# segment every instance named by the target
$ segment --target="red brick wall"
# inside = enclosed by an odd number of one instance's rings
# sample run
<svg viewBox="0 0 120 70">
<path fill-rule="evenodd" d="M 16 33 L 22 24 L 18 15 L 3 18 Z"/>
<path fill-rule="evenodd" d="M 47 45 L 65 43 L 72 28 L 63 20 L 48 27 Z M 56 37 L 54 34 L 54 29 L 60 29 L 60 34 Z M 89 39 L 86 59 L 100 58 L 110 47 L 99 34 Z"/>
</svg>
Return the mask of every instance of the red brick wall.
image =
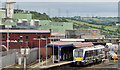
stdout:
<svg viewBox="0 0 120 70">
<path fill-rule="evenodd" d="M 34 40 L 32 39 L 37 38 L 38 35 L 40 35 L 42 39 L 42 35 L 43 37 L 45 35 L 47 38 L 51 36 L 51 34 L 49 33 L 9 33 L 10 39 L 9 37 L 10 42 L 12 40 L 16 41 L 14 40 L 19 41 L 19 36 L 22 35 L 23 37 L 23 43 L 18 42 L 16 43 L 9 43 L 10 48 L 20 48 L 22 46 L 28 46 L 32 48 L 40 46 L 39 45 L 39 41 L 38 40 Z M 4 42 L 3 45 L 7 46 L 6 40 L 7 40 L 7 33 L 3 33 L 1 34 L 6 36 L 6 39 L 5 40 L 1 40 Z M 46 40 L 41 40 L 40 44 L 41 42 L 41 47 L 44 47 L 46 44 Z M 25 39 L 26 35 L 29 36 L 29 40 L 27 40 Z M 47 44 L 50 43 L 50 39 L 49 38 Z M 25 45 L 25 43 L 26 43 L 26 44 Z"/>
</svg>

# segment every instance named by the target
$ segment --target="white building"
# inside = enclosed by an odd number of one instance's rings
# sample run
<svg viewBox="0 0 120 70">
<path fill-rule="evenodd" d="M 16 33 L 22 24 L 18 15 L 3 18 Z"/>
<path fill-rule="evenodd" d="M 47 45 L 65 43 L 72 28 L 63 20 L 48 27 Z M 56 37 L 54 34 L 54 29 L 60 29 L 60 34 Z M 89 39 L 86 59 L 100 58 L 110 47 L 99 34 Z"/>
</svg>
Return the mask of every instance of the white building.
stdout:
<svg viewBox="0 0 120 70">
<path fill-rule="evenodd" d="M 31 20 L 30 25 L 31 26 L 38 27 L 40 24 L 40 20 Z"/>
<path fill-rule="evenodd" d="M 7 16 L 6 14 L 7 18 L 13 18 L 14 10 L 14 3 L 16 3 L 12 0 L 7 0 L 6 4 L 7 14 L 6 12 Z"/>
</svg>

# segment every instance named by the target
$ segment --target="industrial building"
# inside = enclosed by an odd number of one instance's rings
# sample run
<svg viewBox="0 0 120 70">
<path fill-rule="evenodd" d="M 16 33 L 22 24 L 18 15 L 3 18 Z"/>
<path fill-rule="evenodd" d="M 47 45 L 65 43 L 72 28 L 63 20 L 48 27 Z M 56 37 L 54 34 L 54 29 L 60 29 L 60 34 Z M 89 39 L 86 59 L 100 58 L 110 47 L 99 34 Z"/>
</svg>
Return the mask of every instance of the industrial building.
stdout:
<svg viewBox="0 0 120 70">
<path fill-rule="evenodd" d="M 2 34 L 2 45 L 6 46 L 7 47 L 8 45 L 10 49 L 17 49 L 27 47 L 31 48 L 38 47 L 39 45 L 39 40 L 34 40 L 34 38 L 38 38 L 36 39 L 43 38 L 47 38 L 47 43 L 50 43 L 50 39 L 48 39 L 51 35 L 51 31 L 49 30 L 0 30 L 0 34 Z M 46 44 L 46 40 L 41 40 L 40 43 L 41 43 L 40 46 L 42 47 L 44 47 Z M 7 43 L 8 40 L 9 45 Z M 9 35 L 9 39 L 8 37 Z"/>
<path fill-rule="evenodd" d="M 88 29 L 80 29 L 78 30 L 66 30 L 65 34 L 66 36 L 66 38 L 76 38 L 89 39 L 104 39 L 105 37 L 105 36 L 100 34 L 100 30 Z"/>
<path fill-rule="evenodd" d="M 60 34 L 64 34 L 65 36 L 65 30 L 73 30 L 73 23 L 69 22 L 52 22 L 49 20 L 40 20 L 40 27 L 38 29 L 42 30 L 46 30 L 51 29 L 54 34 L 59 33 Z"/>
</svg>

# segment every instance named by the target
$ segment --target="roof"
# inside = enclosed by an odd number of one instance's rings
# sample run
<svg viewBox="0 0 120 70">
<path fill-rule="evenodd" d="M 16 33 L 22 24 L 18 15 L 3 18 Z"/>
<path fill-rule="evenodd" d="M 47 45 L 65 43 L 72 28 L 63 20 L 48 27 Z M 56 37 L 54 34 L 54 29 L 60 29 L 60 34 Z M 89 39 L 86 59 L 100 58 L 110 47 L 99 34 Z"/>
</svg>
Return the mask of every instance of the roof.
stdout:
<svg viewBox="0 0 120 70">
<path fill-rule="evenodd" d="M 6 32 L 15 33 L 50 33 L 50 30 L 0 30 L 0 33 L 8 33 Z"/>
<path fill-rule="evenodd" d="M 71 42 L 81 41 L 85 41 L 85 39 L 70 39 L 66 38 L 68 39 L 60 39 L 60 41 L 64 41 L 68 42 L 72 41 Z"/>
<path fill-rule="evenodd" d="M 86 42 L 82 43 L 80 42 L 77 42 L 73 43 L 76 48 L 85 47 L 89 47 L 95 45 L 91 42 Z"/>
<path fill-rule="evenodd" d="M 83 47 L 88 47 L 93 46 L 93 43 L 91 42 L 83 42 L 85 43 L 77 42 L 54 42 L 47 45 L 48 46 L 53 47 L 53 44 L 55 48 L 56 47 L 60 46 L 58 47 L 63 46 L 61 47 L 65 46 L 64 47 L 72 45 L 71 46 L 78 48 Z"/>
<path fill-rule="evenodd" d="M 49 44 L 56 45 L 68 45 L 73 43 L 70 42 L 54 42 Z"/>
<path fill-rule="evenodd" d="M 75 46 L 71 43 L 59 42 L 54 42 L 52 43 L 47 45 L 47 47 L 56 47 L 60 48 L 67 47 L 71 47 L 75 48 Z"/>
</svg>

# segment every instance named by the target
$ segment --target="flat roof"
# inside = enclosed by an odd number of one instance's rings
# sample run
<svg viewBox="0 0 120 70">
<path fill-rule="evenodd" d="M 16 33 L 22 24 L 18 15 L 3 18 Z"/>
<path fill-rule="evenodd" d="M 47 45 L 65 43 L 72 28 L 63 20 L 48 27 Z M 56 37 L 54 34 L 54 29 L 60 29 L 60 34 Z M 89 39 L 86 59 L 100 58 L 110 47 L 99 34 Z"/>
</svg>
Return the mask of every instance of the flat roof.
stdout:
<svg viewBox="0 0 120 70">
<path fill-rule="evenodd" d="M 73 44 L 76 48 L 85 47 L 90 47 L 94 45 L 92 42 L 82 42 L 84 43 L 80 42 L 52 42 L 54 43 L 50 43 L 50 45 L 56 45 L 60 46 L 65 45 L 69 45 Z"/>
<path fill-rule="evenodd" d="M 85 41 L 85 39 L 60 39 L 60 41 L 71 42 L 81 41 Z"/>
<path fill-rule="evenodd" d="M 0 30 L 0 33 L 8 33 L 6 32 L 13 33 L 50 33 L 50 30 Z"/>
<path fill-rule="evenodd" d="M 73 43 L 70 42 L 54 42 L 49 44 L 56 45 L 68 45 Z"/>
</svg>

